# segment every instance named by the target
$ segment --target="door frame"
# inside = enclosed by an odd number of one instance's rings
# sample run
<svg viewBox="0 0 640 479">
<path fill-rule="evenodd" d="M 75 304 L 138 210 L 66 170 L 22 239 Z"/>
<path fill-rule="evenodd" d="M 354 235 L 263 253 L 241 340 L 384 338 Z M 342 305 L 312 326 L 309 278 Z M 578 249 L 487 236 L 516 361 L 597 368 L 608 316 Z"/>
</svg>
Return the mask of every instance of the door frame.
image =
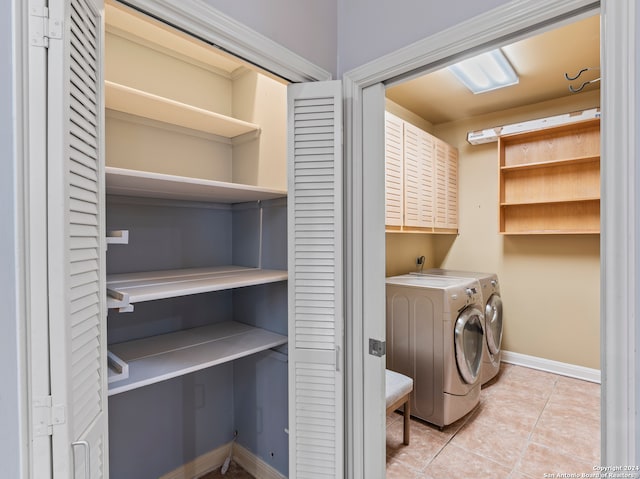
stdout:
<svg viewBox="0 0 640 479">
<path fill-rule="evenodd" d="M 511 2 L 350 71 L 344 75 L 346 146 L 347 254 L 347 346 L 352 349 L 347 372 L 353 378 L 364 378 L 358 381 L 348 381 L 347 404 L 348 455 L 354 464 L 348 477 L 364 477 L 367 461 L 384 454 L 384 414 L 379 414 L 384 408 L 383 393 L 379 388 L 384 372 L 379 360 L 368 354 L 367 345 L 369 338 L 384 339 L 384 309 L 366 308 L 384 294 L 384 275 L 370 279 L 384 261 L 384 249 L 375 246 L 384 234 L 384 216 L 378 210 L 384 190 L 377 175 L 370 172 L 371 168 L 383 171 L 384 151 L 372 152 L 368 145 L 379 137 L 381 129 L 373 130 L 367 126 L 379 123 L 369 117 L 381 117 L 384 112 L 375 109 L 381 102 L 379 85 L 411 78 L 439 68 L 468 54 L 489 49 L 507 41 L 515 41 L 536 31 L 599 10 L 601 15 L 602 96 L 601 107 L 602 153 L 601 250 L 601 369 L 602 373 L 601 428 L 601 464 L 640 464 L 640 426 L 636 415 L 640 412 L 640 396 L 637 392 L 640 356 L 635 346 L 640 343 L 640 328 L 636 328 L 635 321 L 640 306 L 636 299 L 636 285 L 640 283 L 640 267 L 637 256 L 638 228 L 636 187 L 640 184 L 640 174 L 634 165 L 639 153 L 639 144 L 635 137 L 639 120 L 637 89 L 639 63 L 636 45 L 638 14 L 634 0 L 521 0 Z M 355 434 L 365 429 L 364 424 L 368 424 L 369 435 Z M 378 94 L 366 93 L 376 87 Z M 376 428 L 381 434 L 371 434 Z"/>
<path fill-rule="evenodd" d="M 201 1 L 185 0 L 178 2 L 167 0 L 105 0 L 105 3 L 124 4 L 151 15 L 222 49 L 284 79 L 295 82 L 332 80 L 332 74 L 281 45 L 244 25 Z"/>
</svg>

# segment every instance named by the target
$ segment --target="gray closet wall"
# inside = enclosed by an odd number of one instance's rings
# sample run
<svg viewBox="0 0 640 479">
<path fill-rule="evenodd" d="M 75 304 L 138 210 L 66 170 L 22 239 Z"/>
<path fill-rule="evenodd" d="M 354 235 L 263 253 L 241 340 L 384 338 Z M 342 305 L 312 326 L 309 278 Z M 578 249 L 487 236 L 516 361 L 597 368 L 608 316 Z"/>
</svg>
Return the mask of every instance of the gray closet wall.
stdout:
<svg viewBox="0 0 640 479">
<path fill-rule="evenodd" d="M 237 442 L 284 474 L 288 475 L 287 357 L 286 348 L 280 352 L 268 351 L 176 378 L 111 396 L 109 402 L 110 467 L 112 477 L 123 479 L 155 479 L 203 454 L 230 442 L 237 430 Z M 257 203 L 229 205 L 153 200 L 107 196 L 107 229 L 129 229 L 129 245 L 110 245 L 107 255 L 107 274 L 128 272 L 235 264 L 256 267 L 261 259 L 263 268 L 286 269 L 286 200 L 262 201 L 262 240 L 260 233 L 260 209 Z M 138 303 L 132 313 L 108 312 L 108 340 L 110 344 L 230 320 L 242 322 L 287 335 L 287 282 L 282 282 L 216 292 Z"/>
</svg>

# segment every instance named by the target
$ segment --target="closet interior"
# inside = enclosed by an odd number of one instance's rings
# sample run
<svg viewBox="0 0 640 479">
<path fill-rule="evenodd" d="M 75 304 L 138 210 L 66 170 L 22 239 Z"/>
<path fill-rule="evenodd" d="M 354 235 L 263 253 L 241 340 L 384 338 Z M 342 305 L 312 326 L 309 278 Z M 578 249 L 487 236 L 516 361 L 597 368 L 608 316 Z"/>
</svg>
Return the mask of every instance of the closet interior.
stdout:
<svg viewBox="0 0 640 479">
<path fill-rule="evenodd" d="M 288 471 L 287 296 L 286 83 L 179 31 L 114 2 L 106 3 L 105 66 L 106 184 L 108 341 L 109 345 L 109 399 L 110 475 L 121 479 L 159 478 L 207 454 L 226 456 L 232 441 L 286 476 Z"/>
</svg>

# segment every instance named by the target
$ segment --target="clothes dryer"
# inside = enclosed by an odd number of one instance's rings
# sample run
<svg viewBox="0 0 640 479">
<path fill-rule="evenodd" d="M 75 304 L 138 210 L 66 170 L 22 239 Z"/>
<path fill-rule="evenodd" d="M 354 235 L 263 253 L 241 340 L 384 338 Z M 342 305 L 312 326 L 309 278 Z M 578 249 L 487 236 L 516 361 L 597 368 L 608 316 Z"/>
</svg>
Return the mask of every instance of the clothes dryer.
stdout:
<svg viewBox="0 0 640 479">
<path fill-rule="evenodd" d="M 484 311 L 484 320 L 485 342 L 483 350 L 483 359 L 481 371 L 481 384 L 484 384 L 495 377 L 499 373 L 501 357 L 501 344 L 503 332 L 503 306 L 497 274 L 493 273 L 472 272 L 468 271 L 431 268 L 420 274 L 449 277 L 472 278 L 478 280 L 482 294 L 482 303 Z"/>
<path fill-rule="evenodd" d="M 387 368 L 408 376 L 415 380 L 410 414 L 441 427 L 450 424 L 468 413 L 478 404 L 480 396 L 480 372 L 484 340 L 481 296 L 477 280 L 434 276 L 417 276 L 412 274 L 386 278 L 387 347 Z"/>
</svg>

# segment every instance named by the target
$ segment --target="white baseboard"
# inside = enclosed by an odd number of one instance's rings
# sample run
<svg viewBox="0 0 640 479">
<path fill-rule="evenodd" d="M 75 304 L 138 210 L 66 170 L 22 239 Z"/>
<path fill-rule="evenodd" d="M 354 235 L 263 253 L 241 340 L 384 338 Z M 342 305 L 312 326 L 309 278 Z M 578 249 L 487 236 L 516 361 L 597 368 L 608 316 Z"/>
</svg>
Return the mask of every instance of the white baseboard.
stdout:
<svg viewBox="0 0 640 479">
<path fill-rule="evenodd" d="M 179 467 L 172 471 L 160 477 L 159 479 L 194 479 L 214 470 L 222 465 L 227 457 L 232 446 L 232 442 L 228 443 L 198 457 L 192 461 Z"/>
<path fill-rule="evenodd" d="M 501 353 L 501 361 L 507 363 L 532 368 L 574 378 L 601 384 L 601 374 L 600 370 L 585 367 L 542 358 L 503 350 Z"/>
<path fill-rule="evenodd" d="M 233 458 L 242 468 L 255 477 L 261 479 L 286 479 L 286 477 L 267 463 L 242 446 L 236 443 L 233 450 Z"/>
<path fill-rule="evenodd" d="M 185 464 L 162 476 L 158 479 L 195 479 L 220 467 L 224 462 L 229 453 L 230 448 L 233 447 L 233 459 L 245 470 L 257 478 L 262 479 L 287 479 L 285 476 L 245 448 L 233 442 L 228 443 L 198 457 L 189 463 Z"/>
</svg>

